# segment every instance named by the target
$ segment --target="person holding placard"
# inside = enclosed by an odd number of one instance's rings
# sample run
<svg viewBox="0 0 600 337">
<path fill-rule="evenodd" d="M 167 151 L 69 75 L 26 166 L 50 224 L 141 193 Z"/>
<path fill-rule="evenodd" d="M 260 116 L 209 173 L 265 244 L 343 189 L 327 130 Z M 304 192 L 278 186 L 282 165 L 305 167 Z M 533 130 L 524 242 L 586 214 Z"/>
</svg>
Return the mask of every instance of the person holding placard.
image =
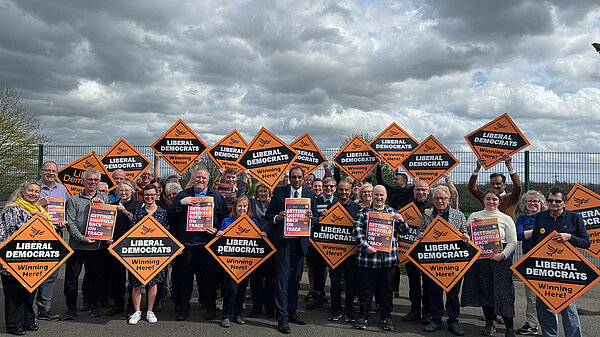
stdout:
<svg viewBox="0 0 600 337">
<path fill-rule="evenodd" d="M 449 206 L 450 200 L 450 191 L 448 187 L 444 186 L 437 186 L 433 193 L 433 202 L 434 208 L 429 208 L 423 212 L 419 232 L 418 241 L 422 238 L 424 232 L 429 225 L 438 215 L 463 234 L 463 240 L 468 241 L 470 238 L 467 233 L 468 229 L 465 217 L 462 212 Z M 434 332 L 442 329 L 442 323 L 441 319 L 444 312 L 443 294 L 444 290 L 435 282 L 425 276 L 425 282 L 428 282 L 427 293 L 428 308 L 431 315 L 431 322 L 423 328 L 425 332 Z M 448 330 L 455 335 L 460 336 L 464 335 L 464 330 L 459 326 L 458 319 L 460 314 L 459 295 L 461 282 L 460 279 L 450 291 L 446 292 L 446 303 L 445 307 L 448 314 Z"/>
<path fill-rule="evenodd" d="M 356 329 L 366 329 L 369 317 L 373 293 L 375 292 L 384 330 L 391 332 L 394 328 L 391 314 L 393 307 L 392 293 L 393 289 L 393 268 L 397 268 L 398 258 L 397 235 L 408 231 L 408 226 L 400 214 L 393 208 L 385 204 L 387 193 L 385 187 L 378 184 L 373 190 L 373 204 L 360 210 L 356 216 L 353 234 L 356 240 L 358 248 L 357 265 L 357 275 L 360 315 L 356 323 Z M 387 239 L 391 241 L 389 251 L 379 251 L 369 243 L 368 231 L 369 217 L 380 213 L 389 215 L 393 220 L 393 228 Z"/>
<path fill-rule="evenodd" d="M 529 213 L 518 217 L 516 223 L 517 240 L 522 241 L 522 249 L 523 255 L 527 254 L 533 246 L 531 240 L 536 214 L 539 212 L 547 209 L 545 198 L 541 193 L 535 190 L 528 190 L 521 198 L 519 205 L 522 211 Z M 537 335 L 538 331 L 538 322 L 536 310 L 536 293 L 524 284 L 526 299 L 526 320 L 523 326 L 516 331 L 521 335 Z"/>
<path fill-rule="evenodd" d="M 5 321 L 7 333 L 15 335 L 25 335 L 27 331 L 35 331 L 40 330 L 35 323 L 35 315 L 33 305 L 35 293 L 30 293 L 16 278 L 12 276 L 4 266 L 0 266 L 0 275 L 2 280 L 5 308 Z M 49 215 L 38 202 L 40 196 L 41 186 L 37 181 L 32 180 L 28 180 L 21 185 L 19 189 L 14 192 L 4 208 L 0 217 L 0 243 L 4 242 L 35 215 L 37 215 L 46 220 L 52 223 Z"/>
<path fill-rule="evenodd" d="M 472 213 L 466 223 L 492 218 L 497 218 L 500 237 L 503 247 L 502 252 L 495 254 L 488 259 L 478 259 L 465 274 L 461 299 L 461 306 L 469 306 L 482 307 L 485 318 L 485 326 L 480 334 L 490 336 L 495 333 L 494 318 L 496 314 L 503 317 L 506 330 L 504 336 L 514 336 L 513 321 L 515 314 L 514 306 L 515 296 L 514 291 L 513 274 L 510 268 L 512 264 L 511 256 L 517 245 L 517 236 L 514 222 L 511 217 L 501 212 L 498 208 L 500 204 L 500 192 L 496 189 L 490 189 L 483 193 L 484 210 Z"/>
<path fill-rule="evenodd" d="M 136 209 L 132 217 L 132 226 L 134 226 L 146 216 L 150 215 L 161 224 L 164 228 L 168 229 L 169 225 L 167 211 L 156 204 L 159 195 L 157 187 L 152 184 L 148 184 L 143 189 L 144 207 Z M 146 314 L 146 318 L 149 323 L 156 323 L 157 319 L 153 311 L 157 293 L 157 284 L 164 281 L 166 277 L 165 269 L 162 270 L 148 282 L 147 295 L 147 306 L 148 310 Z M 128 319 L 128 324 L 135 325 L 140 321 L 142 316 L 141 307 L 141 289 L 143 285 L 131 272 L 129 275 L 130 286 L 132 287 L 132 298 L 135 311 Z"/>
<path fill-rule="evenodd" d="M 69 244 L 75 253 L 66 261 L 64 291 L 67 308 L 66 319 L 71 320 L 76 318 L 77 312 L 78 279 L 84 263 L 89 285 L 86 297 L 90 305 L 89 312 L 92 317 L 98 317 L 102 315 L 99 303 L 101 285 L 105 267 L 104 263 L 107 258 L 107 241 L 91 239 L 85 236 L 91 203 L 109 204 L 108 196 L 98 192 L 97 187 L 101 177 L 100 171 L 93 169 L 88 169 L 82 175 L 84 189 L 69 199 L 66 204 L 66 210 L 67 228 L 70 236 Z"/>
</svg>

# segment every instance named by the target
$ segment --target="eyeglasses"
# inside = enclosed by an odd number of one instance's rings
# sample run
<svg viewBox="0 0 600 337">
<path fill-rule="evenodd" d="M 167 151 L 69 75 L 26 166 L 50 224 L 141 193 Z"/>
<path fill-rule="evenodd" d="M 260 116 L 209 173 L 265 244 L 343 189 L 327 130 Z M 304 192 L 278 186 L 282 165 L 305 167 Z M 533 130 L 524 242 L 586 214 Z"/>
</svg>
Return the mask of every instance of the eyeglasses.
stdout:
<svg viewBox="0 0 600 337">
<path fill-rule="evenodd" d="M 559 199 L 548 199 L 546 200 L 548 204 L 553 203 L 559 204 L 563 202 L 563 200 Z"/>
<path fill-rule="evenodd" d="M 335 188 L 335 185 L 324 185 L 324 188 Z"/>
<path fill-rule="evenodd" d="M 85 180 L 93 182 L 97 182 L 101 180 L 99 179 L 95 178 L 97 179 L 92 178 L 89 178 L 85 179 Z"/>
</svg>

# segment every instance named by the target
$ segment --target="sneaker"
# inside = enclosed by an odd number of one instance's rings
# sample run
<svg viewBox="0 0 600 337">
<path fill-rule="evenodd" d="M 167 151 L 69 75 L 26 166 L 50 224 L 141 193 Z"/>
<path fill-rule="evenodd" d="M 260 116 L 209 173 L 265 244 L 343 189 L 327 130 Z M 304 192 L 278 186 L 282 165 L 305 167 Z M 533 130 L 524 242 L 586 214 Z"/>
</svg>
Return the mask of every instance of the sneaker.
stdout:
<svg viewBox="0 0 600 337">
<path fill-rule="evenodd" d="M 442 325 L 433 321 L 432 320 L 429 324 L 424 327 L 424 331 L 427 332 L 434 332 L 442 329 Z"/>
<path fill-rule="evenodd" d="M 538 333 L 538 327 L 532 327 L 529 323 L 525 323 L 525 324 L 515 332 L 520 335 L 537 335 Z"/>
<path fill-rule="evenodd" d="M 147 311 L 146 318 L 146 320 L 150 323 L 156 323 L 157 321 L 157 317 L 155 315 L 153 311 Z"/>
<path fill-rule="evenodd" d="M 330 314 L 328 320 L 331 321 L 338 321 L 344 316 L 339 312 Z"/>
<path fill-rule="evenodd" d="M 347 312 L 344 318 L 344 321 L 347 322 L 355 322 L 356 320 L 352 312 L 348 313 Z"/>
<path fill-rule="evenodd" d="M 356 321 L 355 327 L 358 329 L 366 329 L 368 324 L 368 323 L 367 319 L 363 318 L 359 318 L 358 321 Z"/>
<path fill-rule="evenodd" d="M 90 316 L 94 318 L 99 317 L 103 315 L 101 311 L 100 306 L 96 304 L 97 305 L 91 305 L 89 310 Z"/>
<path fill-rule="evenodd" d="M 218 299 L 217 297 L 216 304 L 216 310 L 222 310 L 223 308 L 223 297 L 219 297 Z"/>
<path fill-rule="evenodd" d="M 383 323 L 383 327 L 384 331 L 394 331 L 394 327 L 393 322 L 391 317 L 387 317 L 389 318 L 384 319 Z"/>
<path fill-rule="evenodd" d="M 247 323 L 246 322 L 241 316 L 235 316 L 234 318 L 234 322 L 239 325 L 243 325 Z"/>
<path fill-rule="evenodd" d="M 486 321 L 486 324 L 484 328 L 482 329 L 481 334 L 482 335 L 486 336 L 490 336 L 494 335 L 496 331 L 493 321 Z"/>
<path fill-rule="evenodd" d="M 54 311 L 49 311 L 47 312 L 42 312 L 38 313 L 37 318 L 37 319 L 41 320 L 52 321 L 59 321 L 61 320 L 61 316 L 60 315 L 53 312 Z"/>
<path fill-rule="evenodd" d="M 136 311 L 130 316 L 128 320 L 128 324 L 133 325 L 137 324 L 141 319 L 142 312 L 140 311 Z"/>
<path fill-rule="evenodd" d="M 448 330 L 456 336 L 462 336 L 464 335 L 464 331 L 457 322 L 453 322 L 448 324 Z"/>
<path fill-rule="evenodd" d="M 226 318 L 222 320 L 220 326 L 226 328 L 232 327 L 231 326 L 230 319 Z"/>
<path fill-rule="evenodd" d="M 419 320 L 421 319 L 421 315 L 419 313 L 412 311 L 411 311 L 405 315 L 402 319 L 404 322 L 408 322 L 412 321 Z"/>
<path fill-rule="evenodd" d="M 76 319 L 77 315 L 77 311 L 75 307 L 71 308 L 68 308 L 68 309 L 65 316 L 65 320 L 72 320 Z"/>
</svg>

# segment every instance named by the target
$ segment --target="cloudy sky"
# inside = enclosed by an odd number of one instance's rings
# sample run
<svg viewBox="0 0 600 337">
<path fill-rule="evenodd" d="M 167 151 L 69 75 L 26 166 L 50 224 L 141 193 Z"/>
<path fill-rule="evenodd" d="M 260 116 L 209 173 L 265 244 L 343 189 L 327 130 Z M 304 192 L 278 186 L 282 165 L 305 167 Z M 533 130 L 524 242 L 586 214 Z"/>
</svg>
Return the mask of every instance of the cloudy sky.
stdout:
<svg viewBox="0 0 600 337">
<path fill-rule="evenodd" d="M 512 117 L 532 143 L 531 150 L 600 151 L 600 57 L 590 44 L 600 40 L 600 4 L 596 1 L 447 0 L 381 1 L 325 1 L 98 0 L 0 0 L 0 83 L 20 90 L 30 109 L 42 118 L 45 132 L 58 144 L 112 144 L 122 135 L 134 145 L 151 144 L 180 117 L 207 142 L 212 144 L 236 127 L 249 142 L 262 125 L 289 143 L 307 130 L 321 148 L 337 147 L 354 133 L 376 135 L 394 121 L 420 141 L 432 133 L 452 150 L 469 150 L 462 137 L 505 112 Z"/>
</svg>

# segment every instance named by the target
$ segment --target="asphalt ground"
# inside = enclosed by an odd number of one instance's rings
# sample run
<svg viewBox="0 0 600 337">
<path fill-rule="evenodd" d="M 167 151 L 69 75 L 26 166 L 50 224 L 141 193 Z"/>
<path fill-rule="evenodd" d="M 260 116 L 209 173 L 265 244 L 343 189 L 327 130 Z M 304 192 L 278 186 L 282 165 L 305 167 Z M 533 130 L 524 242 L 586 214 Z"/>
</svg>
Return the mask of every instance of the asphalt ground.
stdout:
<svg viewBox="0 0 600 337">
<path fill-rule="evenodd" d="M 276 321 L 265 317 L 253 318 L 248 317 L 252 301 L 245 301 L 248 307 L 244 313 L 247 324 L 242 326 L 233 323 L 231 328 L 220 328 L 220 312 L 217 313 L 217 319 L 212 321 L 204 321 L 204 312 L 197 300 L 196 289 L 192 298 L 190 317 L 185 321 L 176 321 L 173 302 L 169 298 L 163 302 L 162 312 L 156 313 L 159 322 L 151 325 L 144 319 L 134 326 L 128 325 L 124 316 L 91 318 L 87 312 L 79 311 L 77 319 L 73 321 L 60 321 L 56 322 L 36 321 L 41 330 L 34 332 L 28 332 L 27 336 L 145 336 L 188 336 L 193 335 L 222 336 L 283 336 L 277 331 Z M 303 326 L 290 324 L 292 335 L 312 337 L 321 336 L 334 337 L 338 336 L 343 337 L 372 335 L 433 336 L 452 336 L 444 322 L 444 329 L 435 333 L 425 333 L 419 321 L 406 323 L 400 318 L 409 311 L 410 305 L 408 298 L 408 280 L 406 275 L 401 275 L 400 288 L 400 298 L 394 298 L 393 319 L 396 331 L 388 332 L 382 330 L 381 321 L 377 313 L 372 313 L 367 330 L 356 330 L 352 324 L 341 321 L 335 322 L 328 321 L 329 303 L 324 304 L 322 308 L 310 311 L 305 309 L 305 304 L 302 300 L 308 291 L 308 282 L 306 273 L 304 273 L 301 285 L 298 315 L 308 323 Z M 600 314 L 600 290 L 596 285 L 576 301 L 583 329 L 584 336 L 599 335 L 597 321 Z M 484 323 L 480 318 L 482 313 L 480 308 L 461 308 L 460 323 L 467 336 L 479 336 Z M 55 284 L 52 307 L 54 311 L 64 316 L 66 309 L 63 292 L 64 276 L 64 267 L 61 267 L 61 273 Z M 525 307 L 524 286 L 522 282 L 515 280 L 516 300 L 515 329 L 523 324 L 525 317 Z M 496 324 L 497 329 L 496 336 L 503 336 L 504 332 L 503 326 Z M 5 332 L 4 314 L 0 318 L 0 331 Z M 4 296 L 0 296 L 0 307 L 4 313 Z M 103 309 L 104 313 L 109 309 Z"/>
</svg>

